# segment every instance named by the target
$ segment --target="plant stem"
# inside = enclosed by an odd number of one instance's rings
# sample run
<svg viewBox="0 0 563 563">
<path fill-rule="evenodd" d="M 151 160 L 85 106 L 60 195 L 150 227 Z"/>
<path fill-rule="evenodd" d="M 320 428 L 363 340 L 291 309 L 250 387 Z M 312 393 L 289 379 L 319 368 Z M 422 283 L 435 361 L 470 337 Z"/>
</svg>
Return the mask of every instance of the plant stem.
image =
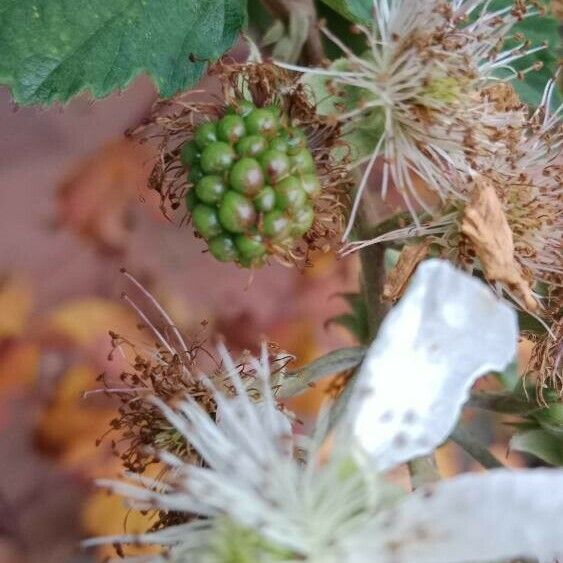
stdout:
<svg viewBox="0 0 563 563">
<path fill-rule="evenodd" d="M 460 447 L 468 454 L 485 468 L 490 469 L 500 468 L 504 467 L 502 463 L 468 431 L 458 424 L 449 438 Z"/>
<path fill-rule="evenodd" d="M 366 306 L 369 331 L 369 340 L 368 344 L 374 339 L 381 323 L 389 308 L 388 304 L 383 302 L 381 298 L 385 281 L 385 244 L 374 244 L 365 248 L 360 251 L 361 274 L 361 287 Z M 372 211 L 367 205 L 360 209 L 358 216 L 358 224 L 357 231 L 360 238 L 365 238 L 371 230 L 373 223 L 370 217 Z"/>
<path fill-rule="evenodd" d="M 524 415 L 538 408 L 537 404 L 527 400 L 523 397 L 521 398 L 511 393 L 503 392 L 489 392 L 475 391 L 471 393 L 467 406 L 502 414 L 513 414 Z"/>
</svg>

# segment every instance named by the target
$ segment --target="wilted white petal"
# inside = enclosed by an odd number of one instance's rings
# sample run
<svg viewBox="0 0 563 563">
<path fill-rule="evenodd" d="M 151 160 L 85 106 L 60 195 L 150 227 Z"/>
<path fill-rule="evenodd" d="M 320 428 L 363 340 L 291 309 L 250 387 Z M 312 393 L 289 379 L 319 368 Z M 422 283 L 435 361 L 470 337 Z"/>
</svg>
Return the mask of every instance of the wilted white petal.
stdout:
<svg viewBox="0 0 563 563">
<path fill-rule="evenodd" d="M 552 560 L 557 553 L 563 553 L 563 530 L 561 520 L 563 512 L 563 470 L 536 469 L 518 471 L 494 470 L 484 474 L 469 474 L 436 484 L 433 488 L 418 490 L 392 509 L 383 512 L 356 537 L 351 540 L 349 561 L 355 563 L 371 561 L 402 563 L 443 563 L 494 561 L 525 557 Z"/>
<path fill-rule="evenodd" d="M 491 371 L 501 371 L 514 358 L 517 341 L 517 323 L 514 311 L 496 297 L 486 285 L 442 260 L 433 259 L 420 264 L 404 297 L 386 318 L 360 369 L 349 412 L 353 433 L 358 443 L 373 459 L 377 468 L 383 470 L 431 451 L 445 439 L 454 427 L 469 390 L 476 378 Z"/>
</svg>

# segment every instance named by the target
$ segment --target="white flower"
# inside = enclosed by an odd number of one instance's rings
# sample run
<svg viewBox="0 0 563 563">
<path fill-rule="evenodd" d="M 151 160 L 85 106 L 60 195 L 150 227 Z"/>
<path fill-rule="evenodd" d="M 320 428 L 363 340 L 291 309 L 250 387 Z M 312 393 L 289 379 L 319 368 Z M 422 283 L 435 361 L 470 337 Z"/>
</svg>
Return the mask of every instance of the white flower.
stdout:
<svg viewBox="0 0 563 563">
<path fill-rule="evenodd" d="M 448 263 L 437 260 L 429 260 L 420 266 L 405 296 L 386 318 L 360 369 L 350 412 L 352 428 L 357 440 L 371 455 L 378 469 L 385 469 L 430 451 L 446 439 L 453 428 L 471 386 L 479 376 L 492 371 L 501 371 L 515 355 L 518 333 L 514 310 L 497 299 L 482 282 L 461 273 Z"/>
<path fill-rule="evenodd" d="M 493 470 L 483 474 L 465 474 L 440 483 L 433 488 L 428 487 L 415 491 L 394 507 L 383 512 L 350 540 L 349 563 L 366 563 L 371 560 L 369 553 L 378 553 L 377 562 L 454 563 L 511 560 L 517 557 L 526 557 L 552 562 L 556 554 L 563 552 L 560 515 L 563 508 L 563 470 L 536 469 L 515 471 Z"/>
<path fill-rule="evenodd" d="M 286 417 L 281 413 L 271 392 L 266 354 L 255 365 L 262 402 L 248 394 L 228 356 L 224 358 L 239 396 L 231 400 L 216 390 L 219 422 L 214 421 L 189 396 L 175 408 L 159 403 L 167 418 L 199 452 L 206 466 L 193 466 L 168 453 L 161 454 L 172 470 L 163 483 L 132 476 L 139 482 L 104 482 L 100 483 L 128 499 L 137 507 L 187 512 L 199 517 L 190 523 L 143 535 L 89 540 L 88 546 L 110 541 L 148 543 L 171 547 L 166 559 L 152 557 L 151 561 L 234 563 L 307 561 L 316 563 L 347 562 L 401 562 L 480 561 L 516 557 L 550 557 L 563 550 L 563 535 L 556 532 L 563 505 L 563 471 L 508 471 L 458 477 L 401 498 L 378 472 L 432 450 L 445 440 L 456 421 L 468 389 L 477 376 L 494 369 L 503 369 L 516 352 L 516 315 L 481 283 L 439 259 L 422 263 L 400 305 L 388 316 L 361 369 L 348 407 L 334 435 L 333 446 L 326 460 L 318 451 L 326 439 L 329 417 L 326 410 L 319 417 L 313 438 L 301 442 L 290 433 Z"/>
<path fill-rule="evenodd" d="M 327 69 L 310 69 L 279 63 L 282 67 L 326 78 L 350 109 L 333 116 L 347 125 L 348 129 L 376 133 L 380 127 L 382 132 L 370 156 L 360 161 L 367 164 L 356 194 L 351 216 L 344 238 L 349 235 L 371 172 L 378 157 L 384 157 L 381 190 L 384 198 L 391 180 L 402 196 L 416 221 L 416 204 L 429 209 L 416 186 L 419 179 L 443 198 L 456 192 L 451 179 L 459 175 L 472 175 L 480 157 L 509 152 L 513 129 L 522 126 L 523 113 L 514 107 L 502 112 L 481 90 L 498 79 L 499 68 L 513 76 L 518 74 L 510 63 L 537 49 L 525 49 L 525 42 L 513 48 L 502 50 L 502 45 L 515 21 L 533 14 L 524 0 L 496 11 L 488 11 L 490 0 L 373 0 L 373 22 L 369 29 L 357 26 L 367 37 L 368 53 L 359 57 L 327 30 L 323 30 L 343 51 L 346 57 Z"/>
</svg>

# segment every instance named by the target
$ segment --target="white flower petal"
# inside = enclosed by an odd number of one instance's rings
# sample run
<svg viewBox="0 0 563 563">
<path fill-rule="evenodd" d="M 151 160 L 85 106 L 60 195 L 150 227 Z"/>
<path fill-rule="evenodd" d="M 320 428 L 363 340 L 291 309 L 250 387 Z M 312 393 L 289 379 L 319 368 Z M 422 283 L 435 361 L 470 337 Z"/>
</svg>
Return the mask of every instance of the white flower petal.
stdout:
<svg viewBox="0 0 563 563">
<path fill-rule="evenodd" d="M 494 470 L 484 474 L 468 474 L 439 483 L 431 488 L 417 490 L 394 508 L 384 512 L 351 541 L 349 562 L 356 563 L 374 561 L 400 563 L 452 563 L 472 561 L 494 561 L 525 557 L 552 560 L 557 553 L 563 553 L 563 530 L 561 522 L 563 511 L 563 470 L 535 469 L 518 471 Z"/>
<path fill-rule="evenodd" d="M 499 300 L 485 284 L 441 260 L 433 259 L 420 264 L 403 299 L 387 316 L 360 369 L 349 410 L 353 434 L 361 447 L 372 457 L 377 468 L 383 470 L 429 452 L 445 440 L 455 425 L 470 388 L 478 377 L 492 371 L 501 371 L 514 358 L 517 342 L 517 324 L 515 312 L 506 304 Z"/>
</svg>

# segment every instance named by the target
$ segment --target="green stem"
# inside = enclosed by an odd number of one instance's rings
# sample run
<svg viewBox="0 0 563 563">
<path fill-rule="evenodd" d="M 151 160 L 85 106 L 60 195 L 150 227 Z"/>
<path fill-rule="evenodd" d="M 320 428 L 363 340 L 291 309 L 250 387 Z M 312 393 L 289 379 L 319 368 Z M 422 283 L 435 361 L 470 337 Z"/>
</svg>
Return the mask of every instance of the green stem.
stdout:
<svg viewBox="0 0 563 563">
<path fill-rule="evenodd" d="M 513 414 L 524 415 L 534 410 L 538 407 L 533 402 L 529 401 L 524 397 L 520 398 L 511 393 L 503 392 L 489 392 L 473 391 L 470 396 L 467 406 L 502 414 Z"/>
<path fill-rule="evenodd" d="M 366 306 L 369 332 L 367 345 L 374 339 L 381 323 L 389 308 L 381 299 L 386 276 L 385 269 L 385 244 L 374 244 L 360 250 L 361 276 L 361 287 Z M 358 217 L 357 231 L 360 238 L 368 238 L 373 222 L 374 209 L 370 209 L 366 201 L 366 206 L 361 208 Z"/>
<path fill-rule="evenodd" d="M 381 301 L 381 297 L 385 280 L 384 262 L 385 248 L 384 244 L 375 244 L 364 249 L 360 252 L 361 272 L 361 287 L 366 305 L 368 326 L 369 330 L 369 342 L 373 340 L 388 309 L 387 305 Z"/>
<path fill-rule="evenodd" d="M 458 424 L 449 438 L 460 447 L 468 454 L 485 468 L 490 469 L 502 468 L 504 465 L 485 447 L 475 438 L 473 434 Z"/>
<path fill-rule="evenodd" d="M 381 297 L 385 280 L 385 247 L 382 243 L 366 247 L 360 251 L 361 272 L 360 276 L 361 288 L 367 312 L 368 332 L 367 338 L 361 344 L 368 345 L 372 342 L 388 309 L 388 305 L 382 302 Z M 344 411 L 352 392 L 356 377 L 354 373 L 347 383 L 346 387 L 338 398 L 333 408 L 331 409 L 329 427 L 335 425 Z M 374 209 L 366 206 L 361 208 L 358 216 L 356 229 L 360 237 L 366 237 L 369 232 L 370 225 L 376 221 L 370 220 L 374 213 Z M 358 354 L 358 366 L 363 356 L 362 349 L 355 349 Z"/>
</svg>

